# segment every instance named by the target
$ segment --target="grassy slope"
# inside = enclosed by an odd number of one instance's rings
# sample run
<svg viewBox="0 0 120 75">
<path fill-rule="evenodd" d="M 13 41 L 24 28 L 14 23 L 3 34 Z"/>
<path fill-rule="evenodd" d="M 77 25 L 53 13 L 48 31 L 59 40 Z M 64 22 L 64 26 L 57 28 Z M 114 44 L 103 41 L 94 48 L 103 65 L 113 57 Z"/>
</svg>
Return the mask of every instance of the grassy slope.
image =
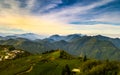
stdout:
<svg viewBox="0 0 120 75">
<path fill-rule="evenodd" d="M 60 54 L 60 51 L 56 51 L 56 52 L 40 55 L 34 55 L 30 56 L 17 59 L 13 60 L 9 60 L 2 62 L 0 62 L 0 75 L 15 75 L 13 74 L 22 75 L 43 75 L 41 74 L 48 75 L 61 75 L 61 72 L 63 68 L 66 64 L 70 65 L 71 69 L 72 68 L 76 66 L 76 68 L 79 64 L 80 66 L 80 60 L 76 59 L 69 60 L 67 59 L 63 59 L 59 58 Z M 32 70 L 29 72 L 28 72 L 31 68 L 32 66 Z"/>
<path fill-rule="evenodd" d="M 38 62 L 40 59 L 39 60 L 40 56 L 27 56 L 29 57 L 25 57 L 13 60 L 9 60 L 1 62 L 0 63 L 1 67 L 0 65 L 0 75 L 13 75 L 26 70 L 34 63 Z"/>
<path fill-rule="evenodd" d="M 9 60 L 2 62 L 0 62 L 0 75 L 61 75 L 62 71 L 66 64 L 68 64 L 71 70 L 74 68 L 86 69 L 84 70 L 86 71 L 83 71 L 82 75 L 83 75 L 87 74 L 85 72 L 87 71 L 88 72 L 87 75 L 94 75 L 92 74 L 96 75 L 100 75 L 98 74 L 94 74 L 94 69 L 96 72 L 97 68 L 99 71 L 99 68 L 101 73 L 103 69 L 107 70 L 103 67 L 106 67 L 106 63 L 105 65 L 104 62 L 100 62 L 92 59 L 93 60 L 90 60 L 83 62 L 82 59 L 75 58 L 71 59 L 67 59 L 59 58 L 60 54 L 60 51 L 56 51 L 54 52 L 41 55 L 34 55 L 30 56 L 17 59 L 13 60 Z M 116 63 L 116 64 L 113 64 L 116 66 L 110 66 L 111 70 L 110 68 L 110 71 L 112 71 L 112 67 L 114 71 L 118 71 L 120 67 L 120 63 Z M 89 64 L 91 68 L 91 69 L 88 68 Z M 101 68 L 100 65 L 103 66 L 101 70 L 100 68 Z M 107 69 L 108 71 L 109 71 L 109 69 Z M 117 64 L 117 67 L 116 65 Z"/>
</svg>

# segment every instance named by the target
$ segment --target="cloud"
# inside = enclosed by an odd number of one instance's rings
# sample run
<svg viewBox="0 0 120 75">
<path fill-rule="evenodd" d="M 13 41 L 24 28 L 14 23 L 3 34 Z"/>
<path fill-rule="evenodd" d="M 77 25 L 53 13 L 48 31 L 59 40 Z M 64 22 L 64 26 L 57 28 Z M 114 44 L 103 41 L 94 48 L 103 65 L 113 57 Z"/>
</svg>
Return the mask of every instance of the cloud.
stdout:
<svg viewBox="0 0 120 75">
<path fill-rule="evenodd" d="M 68 22 L 76 20 L 81 21 L 86 20 L 86 17 L 87 19 L 90 13 L 95 13 L 90 11 L 93 10 L 95 8 L 99 7 L 103 5 L 105 5 L 115 0 L 103 0 L 101 1 L 95 2 L 88 5 L 82 5 L 79 3 L 75 5 L 62 8 L 63 9 L 57 9 L 53 11 L 49 12 L 51 13 L 45 14 L 46 17 L 47 15 L 49 19 L 49 17 L 54 19 L 58 18 L 56 19 L 63 21 L 61 22 L 65 21 L 63 22 Z M 82 15 L 87 15 L 82 17 L 81 18 Z"/>
<path fill-rule="evenodd" d="M 23 15 L 24 15 L 31 13 L 27 10 L 22 8 L 20 8 L 20 2 L 19 2 L 15 0 L 6 0 L 2 1 L 0 0 L 0 16 L 9 15 L 11 15 L 18 14 L 22 16 Z M 6 7 L 7 4 L 8 7 Z"/>
<path fill-rule="evenodd" d="M 73 26 L 71 30 L 72 32 L 76 32 L 85 34 L 90 35 L 96 35 L 100 34 L 112 37 L 120 37 L 120 32 L 119 28 L 120 30 L 120 26 L 116 26 L 107 24 L 97 24 L 93 25 L 92 26 L 90 25 L 71 25 Z"/>
<path fill-rule="evenodd" d="M 106 12 L 95 17 L 98 17 L 90 20 L 93 21 L 98 21 L 102 22 L 115 23 L 119 23 L 120 25 L 120 14 L 119 16 L 120 12 L 119 11 L 117 12 Z"/>
<path fill-rule="evenodd" d="M 35 1 L 37 0 L 28 0 L 27 5 L 27 9 L 29 10 L 33 9 L 34 5 L 35 5 Z"/>
<path fill-rule="evenodd" d="M 3 33 L 7 34 L 5 33 L 9 34 L 13 34 L 18 33 L 16 34 L 26 33 L 26 31 L 19 29 L 14 28 L 6 26 L 7 25 L 0 25 L 0 34 Z"/>
<path fill-rule="evenodd" d="M 120 26 L 115 26 L 107 24 L 97 24 L 90 26 L 92 25 L 79 25 L 67 24 L 55 21 L 49 19 L 45 19 L 41 17 L 31 16 L 24 16 L 24 17 L 17 15 L 16 14 L 13 18 L 12 16 L 10 17 L 11 16 L 7 17 L 9 16 L 4 17 L 4 20 L 0 18 L 0 22 L 3 26 L 4 27 L 3 29 L 4 31 L 4 28 L 8 28 L 7 31 L 8 29 L 13 31 L 12 34 L 13 32 L 18 33 L 15 31 L 18 30 L 22 30 L 26 32 L 31 32 L 41 34 L 51 35 L 54 34 L 63 34 L 63 35 L 75 33 L 80 33 L 90 35 L 95 35 L 100 34 L 107 35 L 113 37 L 115 37 L 115 36 L 112 36 L 116 34 L 116 36 L 117 37 L 120 37 L 118 34 L 120 34 L 119 31 L 120 33 Z M 16 29 L 16 30 L 12 30 L 12 29 Z M 6 21 L 7 20 L 9 21 Z"/>
<path fill-rule="evenodd" d="M 65 31 L 63 30 L 68 31 L 66 30 L 70 27 L 66 25 L 65 24 L 53 21 L 49 19 L 48 20 L 41 17 L 31 16 L 26 16 L 14 15 L 14 17 L 12 16 L 4 16 L 4 19 L 0 17 L 0 24 L 4 25 L 4 26 L 12 28 L 21 29 L 26 31 L 38 33 L 50 34 L 54 33 L 52 34 L 57 33 L 61 33 L 59 32 L 64 33 L 61 31 Z"/>
<path fill-rule="evenodd" d="M 51 2 L 46 2 L 46 4 L 42 3 L 43 0 L 31 0 L 27 0 L 27 5 L 23 8 L 20 7 L 21 4 L 20 1 L 16 0 L 0 0 L 0 28 L 1 28 L 0 32 L 5 33 L 9 32 L 12 33 L 17 33 L 32 32 L 36 33 L 49 35 L 52 34 L 63 34 L 63 35 L 75 33 L 79 33 L 91 35 L 101 34 L 110 36 L 114 37 L 116 34 L 116 37 L 120 37 L 120 35 L 118 35 L 120 31 L 120 26 L 114 26 L 111 24 L 109 22 L 113 22 L 118 23 L 119 21 L 119 12 L 115 13 L 111 12 L 111 13 L 105 12 L 97 14 L 94 14 L 98 12 L 93 10 L 96 8 L 105 5 L 115 0 L 103 0 L 96 2 L 91 3 L 87 5 L 81 5 L 80 3 L 69 6 L 57 7 L 63 2 L 60 0 L 51 0 L 53 1 L 48 0 L 46 0 Z M 78 22 L 85 21 L 89 21 L 87 22 L 94 21 L 98 21 L 99 23 L 95 23 L 94 25 L 87 24 L 87 26 L 84 22 L 84 24 L 68 24 L 75 21 L 80 21 Z M 36 12 L 38 13 L 32 13 L 32 9 L 33 11 L 34 9 L 38 10 Z M 99 24 L 101 22 L 101 23 L 106 22 L 108 22 L 107 24 Z M 48 10 L 49 12 L 42 13 Z M 37 5 L 36 2 L 38 3 Z M 40 1 L 38 2 L 36 1 Z M 6 5 L 7 3 L 7 7 Z M 40 7 L 41 6 L 43 7 Z"/>
</svg>

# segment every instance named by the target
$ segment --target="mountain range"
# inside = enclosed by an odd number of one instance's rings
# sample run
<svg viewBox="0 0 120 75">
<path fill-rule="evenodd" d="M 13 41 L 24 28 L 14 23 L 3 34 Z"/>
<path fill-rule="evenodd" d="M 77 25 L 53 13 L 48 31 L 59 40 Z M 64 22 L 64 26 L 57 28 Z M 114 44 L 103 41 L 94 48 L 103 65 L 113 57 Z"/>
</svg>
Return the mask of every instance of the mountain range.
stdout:
<svg viewBox="0 0 120 75">
<path fill-rule="evenodd" d="M 12 39 L 23 38 L 31 40 L 41 39 L 45 38 L 45 36 L 32 33 L 27 33 L 23 34 L 17 34 L 5 36 L 6 35 L 1 34 L 0 39 L 3 40 Z"/>
<path fill-rule="evenodd" d="M 93 36 L 89 36 L 80 34 L 74 34 L 63 36 L 57 35 L 53 35 L 47 38 L 42 38 L 36 34 L 30 33 L 26 34 L 25 34 L 10 36 L 2 37 L 1 35 L 0 40 L 1 38 L 0 43 L 2 45 L 12 45 L 17 48 L 25 50 L 31 53 L 42 53 L 46 51 L 49 51 L 55 49 L 60 49 L 64 50 L 73 55 L 79 56 L 83 56 L 85 55 L 91 58 L 103 59 L 120 60 L 120 39 L 118 38 L 112 38 L 100 35 Z"/>
</svg>

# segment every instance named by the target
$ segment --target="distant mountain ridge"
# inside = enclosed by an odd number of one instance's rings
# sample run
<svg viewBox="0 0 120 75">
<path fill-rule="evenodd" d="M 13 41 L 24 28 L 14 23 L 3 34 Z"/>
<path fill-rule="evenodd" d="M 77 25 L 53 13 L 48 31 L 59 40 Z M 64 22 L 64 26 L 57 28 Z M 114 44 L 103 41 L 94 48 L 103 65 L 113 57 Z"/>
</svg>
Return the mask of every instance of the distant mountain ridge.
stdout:
<svg viewBox="0 0 120 75">
<path fill-rule="evenodd" d="M 48 38 L 45 39 L 47 40 L 60 41 L 62 40 L 67 41 L 71 41 L 73 39 L 80 38 L 86 35 L 78 34 L 71 34 L 69 35 L 63 36 L 57 35 L 53 35 Z"/>
<path fill-rule="evenodd" d="M 30 40 L 26 38 L 18 38 L 14 39 L 12 38 L 5 40 L 0 40 L 0 44 L 3 45 L 13 45 L 14 47 L 22 49 L 28 51 L 32 53 L 41 53 L 47 51 L 49 51 L 55 49 L 60 49 L 64 50 L 73 55 L 82 56 L 82 55 L 86 55 L 91 58 L 103 59 L 107 59 L 120 60 L 120 39 L 116 38 L 115 39 L 113 38 L 106 37 L 101 35 L 93 36 L 89 36 L 83 35 L 85 36 L 78 34 L 72 34 L 70 35 L 65 36 L 55 35 L 51 36 L 48 38 L 42 39 Z"/>
<path fill-rule="evenodd" d="M 17 34 L 5 36 L 1 36 L 0 39 L 3 40 L 12 39 L 23 38 L 31 40 L 41 39 L 45 38 L 45 36 L 32 33 L 26 33 L 24 34 Z"/>
<path fill-rule="evenodd" d="M 98 36 L 93 36 L 96 38 L 100 40 L 104 40 L 112 42 L 114 45 L 120 49 L 120 39 L 118 38 L 112 38 L 100 35 L 96 35 Z"/>
</svg>

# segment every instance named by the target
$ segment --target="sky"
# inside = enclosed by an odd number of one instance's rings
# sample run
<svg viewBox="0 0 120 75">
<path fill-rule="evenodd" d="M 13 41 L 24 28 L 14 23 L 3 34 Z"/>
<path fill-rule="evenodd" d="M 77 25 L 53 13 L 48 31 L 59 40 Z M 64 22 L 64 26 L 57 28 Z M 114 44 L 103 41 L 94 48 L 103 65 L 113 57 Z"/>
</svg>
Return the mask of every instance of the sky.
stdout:
<svg viewBox="0 0 120 75">
<path fill-rule="evenodd" d="M 30 33 L 34 33 L 44 35 L 62 34 L 61 35 L 73 34 L 77 33 L 77 34 L 96 35 L 103 35 L 111 37 L 120 37 L 120 0 L 0 0 L 0 33 L 7 34 L 15 34 Z"/>
</svg>

